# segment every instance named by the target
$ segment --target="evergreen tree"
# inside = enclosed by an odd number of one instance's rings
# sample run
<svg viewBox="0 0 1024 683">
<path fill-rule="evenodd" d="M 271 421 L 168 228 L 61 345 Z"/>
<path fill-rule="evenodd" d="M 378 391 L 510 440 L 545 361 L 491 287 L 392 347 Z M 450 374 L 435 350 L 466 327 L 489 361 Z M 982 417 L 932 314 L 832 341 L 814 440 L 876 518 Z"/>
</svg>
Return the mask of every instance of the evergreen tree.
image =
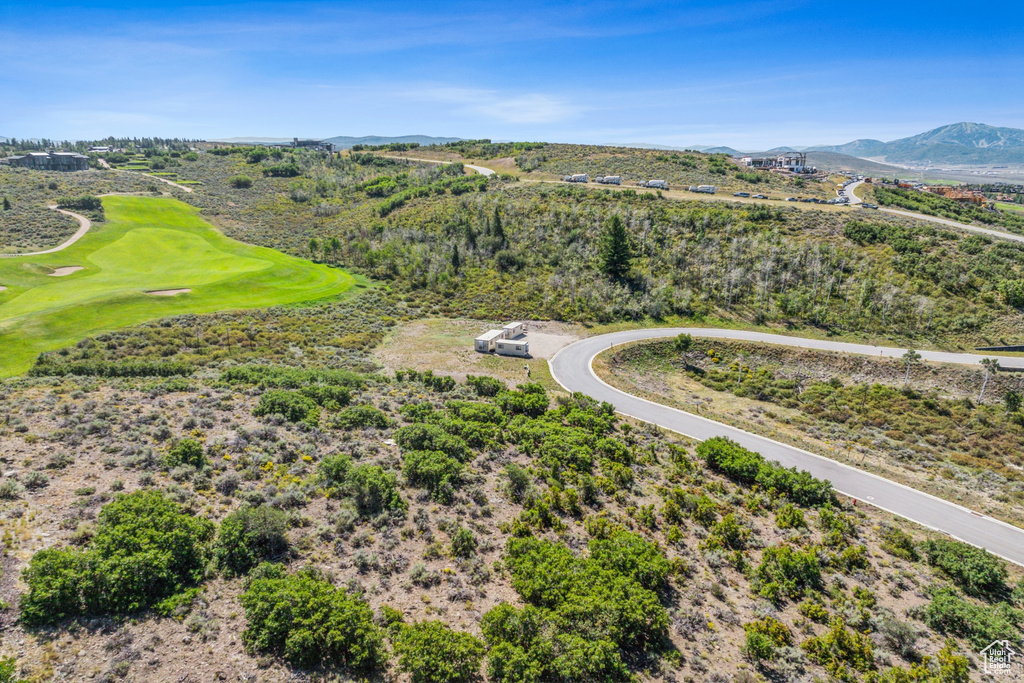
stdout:
<svg viewBox="0 0 1024 683">
<path fill-rule="evenodd" d="M 452 249 L 451 260 L 451 264 L 453 269 L 457 274 L 460 270 L 461 266 L 461 259 L 457 244 L 453 244 Z"/>
<path fill-rule="evenodd" d="M 315 237 L 311 237 L 309 241 L 308 246 L 309 252 L 314 259 L 317 253 L 320 249 L 319 241 Z"/>
<path fill-rule="evenodd" d="M 599 249 L 600 269 L 607 275 L 617 279 L 622 279 L 628 274 L 632 266 L 633 254 L 629 242 L 629 238 L 621 218 L 614 214 L 609 221 L 602 237 Z"/>
<path fill-rule="evenodd" d="M 3 200 L 3 210 L 8 211 L 6 210 L 11 210 L 12 206 L 8 198 L 5 196 Z"/>
<path fill-rule="evenodd" d="M 494 210 L 494 215 L 492 229 L 492 235 L 497 238 L 502 249 L 506 244 L 506 239 L 502 224 L 499 208 L 496 206 Z"/>
</svg>

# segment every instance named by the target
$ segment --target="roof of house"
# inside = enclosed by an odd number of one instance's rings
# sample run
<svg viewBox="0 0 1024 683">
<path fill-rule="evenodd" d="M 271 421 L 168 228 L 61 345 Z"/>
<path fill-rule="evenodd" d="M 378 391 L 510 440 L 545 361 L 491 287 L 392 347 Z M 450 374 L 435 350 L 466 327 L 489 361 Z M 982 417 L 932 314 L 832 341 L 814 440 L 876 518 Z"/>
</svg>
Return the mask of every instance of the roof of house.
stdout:
<svg viewBox="0 0 1024 683">
<path fill-rule="evenodd" d="M 496 330 L 492 329 L 476 338 L 476 341 L 491 341 L 503 335 L 503 330 Z"/>
<path fill-rule="evenodd" d="M 528 345 L 528 341 L 524 339 L 498 339 L 496 343 L 502 345 L 508 345 L 512 344 L 519 345 Z"/>
</svg>

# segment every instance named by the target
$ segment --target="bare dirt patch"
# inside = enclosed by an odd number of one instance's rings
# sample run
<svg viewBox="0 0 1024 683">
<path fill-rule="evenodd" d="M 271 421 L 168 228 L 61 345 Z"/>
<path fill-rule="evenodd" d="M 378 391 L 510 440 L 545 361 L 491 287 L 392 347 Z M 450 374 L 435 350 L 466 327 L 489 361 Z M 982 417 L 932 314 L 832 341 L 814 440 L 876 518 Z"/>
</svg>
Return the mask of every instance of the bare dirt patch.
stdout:
<svg viewBox="0 0 1024 683">
<path fill-rule="evenodd" d="M 554 390 L 559 387 L 551 378 L 547 362 L 558 350 L 583 336 L 583 330 L 580 326 L 548 321 L 528 321 L 525 339 L 530 345 L 531 358 L 506 357 L 476 352 L 473 347 L 473 339 L 488 330 L 500 327 L 504 323 L 468 320 L 435 319 L 415 321 L 395 328 L 375 352 L 376 359 L 389 370 L 405 369 L 432 370 L 438 374 L 449 374 L 461 381 L 469 374 L 487 374 L 503 379 L 511 385 L 528 380 L 539 381 Z"/>
<path fill-rule="evenodd" d="M 178 289 L 156 290 L 151 291 L 147 291 L 146 294 L 157 296 L 174 296 L 179 294 L 188 293 L 192 291 L 190 288 L 180 288 Z"/>
<path fill-rule="evenodd" d="M 54 269 L 53 272 L 49 273 L 48 276 L 53 277 L 61 277 L 66 276 L 84 269 L 84 267 L 80 266 L 67 266 Z"/>
<path fill-rule="evenodd" d="M 8 287 L 0 285 L 0 292 L 6 291 Z"/>
</svg>

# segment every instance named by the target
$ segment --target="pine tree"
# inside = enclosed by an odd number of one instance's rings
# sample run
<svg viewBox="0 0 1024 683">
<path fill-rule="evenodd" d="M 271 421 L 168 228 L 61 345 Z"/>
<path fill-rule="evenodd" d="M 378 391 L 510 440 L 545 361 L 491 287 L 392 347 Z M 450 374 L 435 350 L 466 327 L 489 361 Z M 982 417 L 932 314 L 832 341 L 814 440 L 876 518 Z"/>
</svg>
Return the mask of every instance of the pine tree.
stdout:
<svg viewBox="0 0 1024 683">
<path fill-rule="evenodd" d="M 12 206 L 8 198 L 5 196 L 3 200 L 3 210 L 8 211 L 6 210 L 11 210 Z"/>
<path fill-rule="evenodd" d="M 315 258 L 315 256 L 320 249 L 319 242 L 316 237 L 311 237 L 308 244 L 308 248 L 311 256 Z"/>
<path fill-rule="evenodd" d="M 616 279 L 621 279 L 628 275 L 632 265 L 633 255 L 628 236 L 621 218 L 614 214 L 609 221 L 602 237 L 599 249 L 600 268 L 603 273 Z"/>
<path fill-rule="evenodd" d="M 502 224 L 499 208 L 496 205 L 494 212 L 492 231 L 493 236 L 497 238 L 501 249 L 506 245 L 506 239 Z"/>
<path fill-rule="evenodd" d="M 453 244 L 452 249 L 451 260 L 451 264 L 453 269 L 455 273 L 459 273 L 461 266 L 461 259 L 458 247 L 456 244 Z"/>
</svg>

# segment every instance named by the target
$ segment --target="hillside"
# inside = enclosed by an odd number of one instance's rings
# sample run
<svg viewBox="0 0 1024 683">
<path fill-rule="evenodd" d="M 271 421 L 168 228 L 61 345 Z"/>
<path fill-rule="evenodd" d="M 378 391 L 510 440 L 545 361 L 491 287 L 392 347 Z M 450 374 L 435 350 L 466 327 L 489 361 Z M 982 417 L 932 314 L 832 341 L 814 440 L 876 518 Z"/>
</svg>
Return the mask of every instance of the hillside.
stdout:
<svg viewBox="0 0 1024 683">
<path fill-rule="evenodd" d="M 831 171 L 850 171 L 860 174 L 876 176 L 905 177 L 908 173 L 906 169 L 876 162 L 841 153 L 822 151 L 807 151 L 808 163 L 820 169 Z"/>
<path fill-rule="evenodd" d="M 372 146 L 385 145 L 396 143 L 401 144 L 418 144 L 423 146 L 443 144 L 453 142 L 459 142 L 463 138 L 445 137 L 437 137 L 418 135 L 409 135 L 405 136 L 364 136 L 360 137 L 342 136 L 337 136 L 325 139 L 325 141 L 335 144 L 338 149 L 349 149 L 356 145 Z"/>
</svg>

